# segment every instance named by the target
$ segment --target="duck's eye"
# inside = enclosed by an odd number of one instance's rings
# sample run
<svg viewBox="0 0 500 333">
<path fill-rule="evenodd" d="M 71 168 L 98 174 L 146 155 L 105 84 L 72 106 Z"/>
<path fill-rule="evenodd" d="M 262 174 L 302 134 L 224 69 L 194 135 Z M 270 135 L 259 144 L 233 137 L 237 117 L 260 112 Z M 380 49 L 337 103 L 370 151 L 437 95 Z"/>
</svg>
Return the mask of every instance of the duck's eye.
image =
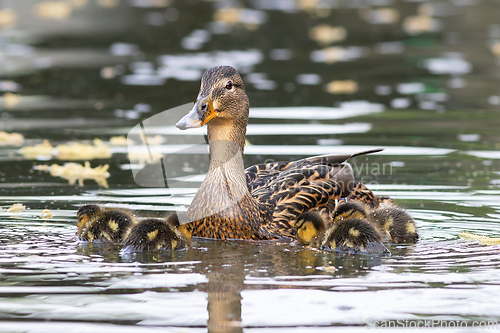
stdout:
<svg viewBox="0 0 500 333">
<path fill-rule="evenodd" d="M 230 90 L 233 86 L 233 83 L 230 81 L 228 81 L 225 86 L 226 88 L 226 89 Z"/>
</svg>

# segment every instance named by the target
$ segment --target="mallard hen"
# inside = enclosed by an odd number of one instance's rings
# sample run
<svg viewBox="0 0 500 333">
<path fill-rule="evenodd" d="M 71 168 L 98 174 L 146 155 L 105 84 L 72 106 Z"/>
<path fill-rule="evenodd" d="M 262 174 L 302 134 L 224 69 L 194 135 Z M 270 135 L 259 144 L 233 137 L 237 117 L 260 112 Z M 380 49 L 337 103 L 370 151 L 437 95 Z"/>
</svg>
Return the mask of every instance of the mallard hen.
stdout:
<svg viewBox="0 0 500 333">
<path fill-rule="evenodd" d="M 182 130 L 207 125 L 210 159 L 209 169 L 188 210 L 186 216 L 180 221 L 179 226 L 191 223 L 193 236 L 220 239 L 266 240 L 295 237 L 294 225 L 302 214 L 314 211 L 329 224 L 336 199 L 349 196 L 355 185 L 352 169 L 345 161 L 352 157 L 379 151 L 375 150 L 351 155 L 334 155 L 311 157 L 292 162 L 278 162 L 253 166 L 245 170 L 243 164 L 243 155 L 249 112 L 249 103 L 241 77 L 234 68 L 227 66 L 208 69 L 202 77 L 200 90 L 194 108 L 175 125 Z M 126 245 L 136 249 L 153 249 L 159 247 L 140 240 L 152 238 L 152 243 L 157 237 L 147 237 L 154 229 L 142 228 L 139 222 L 126 237 Z M 141 230 L 140 237 L 135 234 Z"/>
<path fill-rule="evenodd" d="M 351 167 L 345 162 L 348 158 L 362 154 L 339 156 L 334 155 L 313 157 L 291 162 L 278 162 L 253 166 L 245 170 L 243 166 L 243 156 L 246 129 L 249 113 L 249 103 L 241 77 L 234 68 L 227 66 L 208 69 L 202 77 L 200 90 L 194 108 L 175 125 L 181 129 L 197 128 L 206 124 L 210 153 L 210 166 L 206 177 L 197 192 L 188 210 L 188 215 L 193 225 L 193 236 L 221 239 L 237 239 L 264 240 L 294 236 L 293 226 L 300 215 L 314 209 L 325 207 L 334 206 L 334 200 L 349 195 L 354 185 L 354 179 Z"/>
</svg>

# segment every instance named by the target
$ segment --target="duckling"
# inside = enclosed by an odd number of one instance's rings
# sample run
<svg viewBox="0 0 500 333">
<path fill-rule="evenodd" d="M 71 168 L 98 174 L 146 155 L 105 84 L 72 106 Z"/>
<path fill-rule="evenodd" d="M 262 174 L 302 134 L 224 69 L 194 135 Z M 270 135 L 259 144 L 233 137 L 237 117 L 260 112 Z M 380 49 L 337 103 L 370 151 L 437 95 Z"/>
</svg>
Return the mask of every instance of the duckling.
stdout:
<svg viewBox="0 0 500 333">
<path fill-rule="evenodd" d="M 394 205 L 385 202 L 381 207 L 374 210 L 369 210 L 366 206 L 361 203 L 353 201 L 348 201 L 339 204 L 333 212 L 332 217 L 334 223 L 347 219 L 356 218 L 365 220 L 373 224 L 381 235 L 384 242 L 403 243 L 415 243 L 418 239 L 418 234 L 416 230 L 415 222 L 408 213 Z M 392 199 L 386 201 L 391 203 Z"/>
<path fill-rule="evenodd" d="M 395 206 L 387 205 L 375 210 L 370 213 L 368 218 L 370 222 L 374 223 L 376 225 L 383 235 L 384 240 L 396 243 L 415 243 L 419 238 L 414 219 L 405 211 Z"/>
<path fill-rule="evenodd" d="M 345 219 L 340 218 L 327 226 L 323 217 L 316 212 L 312 211 L 301 215 L 294 226 L 297 230 L 296 235 L 296 240 L 303 244 L 321 248 L 330 249 L 336 252 L 354 254 L 360 253 L 367 254 L 380 254 L 389 252 L 382 243 L 380 233 L 367 221 L 357 218 L 352 217 Z"/>
<path fill-rule="evenodd" d="M 337 223 L 344 220 L 351 219 L 357 219 L 368 220 L 368 214 L 367 210 L 364 205 L 359 202 L 353 201 L 343 201 L 338 204 L 332 214 L 333 223 Z"/>
<path fill-rule="evenodd" d="M 305 245 L 308 245 L 312 243 L 317 243 L 318 236 L 321 236 L 326 230 L 326 224 L 324 219 L 321 215 L 316 212 L 308 212 L 301 215 L 297 220 L 295 224 L 296 234 L 296 240 Z"/>
<path fill-rule="evenodd" d="M 191 238 L 192 228 L 191 224 L 185 225 L 180 225 L 178 217 L 176 213 L 173 213 L 165 219 L 151 218 L 145 219 L 134 225 L 124 243 L 125 246 L 124 251 L 140 252 L 145 251 L 168 250 L 177 250 L 187 248 L 191 242 Z"/>
<path fill-rule="evenodd" d="M 77 212 L 78 221 L 77 226 L 78 227 L 77 236 L 81 239 L 90 242 L 100 242 L 104 241 L 113 242 L 120 242 L 126 238 L 130 229 L 134 222 L 133 217 L 134 215 L 132 211 L 118 208 L 106 208 L 92 204 L 81 206 Z"/>
<path fill-rule="evenodd" d="M 330 224 L 321 241 L 322 248 L 328 248 L 337 252 L 352 254 L 379 254 L 390 253 L 388 249 L 383 245 L 381 235 L 375 227 L 365 220 L 354 218 L 350 218 L 339 222 Z"/>
</svg>

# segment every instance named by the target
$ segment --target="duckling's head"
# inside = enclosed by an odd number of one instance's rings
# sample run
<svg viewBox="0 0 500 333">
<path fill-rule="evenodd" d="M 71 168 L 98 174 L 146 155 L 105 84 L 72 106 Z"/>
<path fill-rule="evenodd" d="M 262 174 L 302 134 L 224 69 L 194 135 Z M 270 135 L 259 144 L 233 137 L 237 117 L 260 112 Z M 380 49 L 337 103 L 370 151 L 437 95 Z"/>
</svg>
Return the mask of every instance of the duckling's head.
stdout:
<svg viewBox="0 0 500 333">
<path fill-rule="evenodd" d="M 137 223 L 132 229 L 125 241 L 125 251 L 154 251 L 163 249 L 168 250 L 174 250 L 186 247 L 189 242 L 179 237 L 179 233 L 172 224 L 162 219 L 148 218 Z"/>
<path fill-rule="evenodd" d="M 187 239 L 191 240 L 192 238 L 193 227 L 191 223 L 180 224 L 179 218 L 177 213 L 171 213 L 166 219 L 167 222 L 176 227 L 179 232 L 184 235 Z"/>
<path fill-rule="evenodd" d="M 89 204 L 82 206 L 78 209 L 77 213 L 78 223 L 77 221 L 78 232 L 81 232 L 87 223 L 93 219 L 94 219 L 97 214 L 101 212 L 101 208 L 97 205 L 93 204 Z"/>
<path fill-rule="evenodd" d="M 362 220 L 366 219 L 368 214 L 363 205 L 354 201 L 345 201 L 347 202 L 342 202 L 338 204 L 333 213 L 332 219 L 334 223 L 345 220 L 350 219 L 362 219 Z"/>
<path fill-rule="evenodd" d="M 301 243 L 306 245 L 311 243 L 318 235 L 326 230 L 326 225 L 324 219 L 318 213 L 314 212 L 308 212 L 299 216 L 295 224 L 296 232 L 296 239 Z"/>
<path fill-rule="evenodd" d="M 248 119 L 249 107 L 249 102 L 245 90 L 242 78 L 234 68 L 230 66 L 220 66 L 208 69 L 204 74 L 201 80 L 201 87 L 195 105 L 191 111 L 179 121 L 176 125 L 179 129 L 183 129 L 202 127 L 210 121 L 213 123 L 221 123 L 242 122 L 246 125 Z"/>
<path fill-rule="evenodd" d="M 419 238 L 414 219 L 404 210 L 394 206 L 386 206 L 385 208 L 381 208 L 371 213 L 371 217 L 380 227 L 385 233 L 389 235 L 391 240 L 395 243 L 415 243 Z"/>
</svg>

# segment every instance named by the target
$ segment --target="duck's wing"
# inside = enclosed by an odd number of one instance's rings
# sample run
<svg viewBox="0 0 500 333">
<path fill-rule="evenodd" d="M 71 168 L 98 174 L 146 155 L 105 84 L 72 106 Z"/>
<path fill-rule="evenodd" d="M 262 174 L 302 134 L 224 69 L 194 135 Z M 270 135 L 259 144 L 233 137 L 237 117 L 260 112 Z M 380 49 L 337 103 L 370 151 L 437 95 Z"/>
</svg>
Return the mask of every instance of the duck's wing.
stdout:
<svg viewBox="0 0 500 333">
<path fill-rule="evenodd" d="M 253 165 L 245 170 L 246 180 L 249 192 L 253 192 L 255 190 L 259 188 L 264 187 L 270 182 L 280 175 L 281 172 L 289 168 L 290 165 L 295 162 L 289 162 L 281 161 L 279 162 L 265 163 Z"/>
<path fill-rule="evenodd" d="M 347 200 L 351 200 L 359 202 L 365 205 L 371 209 L 375 209 L 384 206 L 390 206 L 394 205 L 394 201 L 390 197 L 386 196 L 382 196 L 376 195 L 365 185 L 361 183 L 356 182 L 347 199 Z"/>
<path fill-rule="evenodd" d="M 294 172 L 298 169 L 304 170 L 316 165 L 322 165 L 331 166 L 338 165 L 353 157 L 370 154 L 382 151 L 383 149 L 379 148 L 348 155 L 347 154 L 339 155 L 335 154 L 316 156 L 310 157 L 296 161 L 288 162 L 283 161 L 253 165 L 245 170 L 247 184 L 248 188 L 251 193 L 261 188 L 266 187 L 277 179 L 282 178 L 288 174 Z"/>
<path fill-rule="evenodd" d="M 320 207 L 326 206 L 333 200 L 349 194 L 345 192 L 354 181 L 352 169 L 349 164 L 345 164 L 331 165 L 304 165 L 300 167 L 287 170 L 274 177 L 265 187 L 259 187 L 250 194 L 263 205 L 267 206 L 271 212 L 272 216 L 272 222 L 261 227 L 269 233 L 277 232 L 284 236 L 290 236 L 297 217 L 301 214 Z"/>
</svg>

